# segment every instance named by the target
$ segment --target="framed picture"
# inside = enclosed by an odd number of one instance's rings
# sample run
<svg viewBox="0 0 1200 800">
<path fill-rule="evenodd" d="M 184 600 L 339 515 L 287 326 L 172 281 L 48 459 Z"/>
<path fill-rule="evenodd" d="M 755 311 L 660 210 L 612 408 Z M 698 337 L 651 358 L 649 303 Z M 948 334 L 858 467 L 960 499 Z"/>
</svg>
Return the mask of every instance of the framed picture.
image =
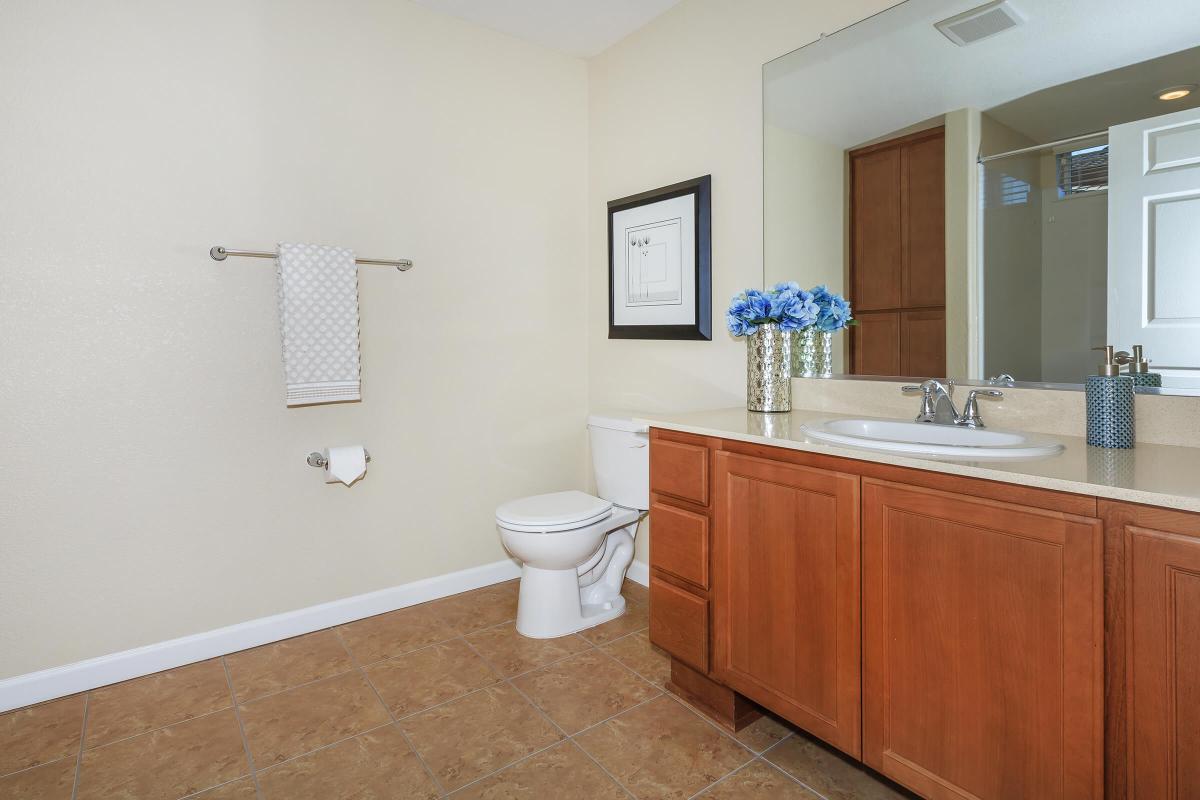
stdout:
<svg viewBox="0 0 1200 800">
<path fill-rule="evenodd" d="M 607 203 L 608 207 L 609 279 L 609 339 L 711 340 L 711 176 L 705 176 Z"/>
</svg>

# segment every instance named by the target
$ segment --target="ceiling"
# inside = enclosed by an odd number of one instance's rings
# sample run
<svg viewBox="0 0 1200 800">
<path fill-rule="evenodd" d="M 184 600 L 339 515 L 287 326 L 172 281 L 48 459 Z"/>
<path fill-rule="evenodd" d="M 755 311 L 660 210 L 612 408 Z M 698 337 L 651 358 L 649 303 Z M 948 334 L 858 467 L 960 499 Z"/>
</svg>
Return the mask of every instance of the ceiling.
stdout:
<svg viewBox="0 0 1200 800">
<path fill-rule="evenodd" d="M 1042 90 L 1200 45 L 1200 14 L 1196 14 L 1196 0 L 1011 0 L 1027 19 L 1023 25 L 965 47 L 955 46 L 933 27 L 935 22 L 979 5 L 981 0 L 911 0 L 769 63 L 764 69 L 765 117 L 769 123 L 847 148 L 959 108 L 989 109 Z M 1023 122 L 1033 130 L 1055 132 L 1098 125 L 1099 118 L 1066 119 L 1060 108 L 1060 119 L 1052 124 L 1031 112 Z M 1112 95 L 1112 85 L 1099 90 L 1097 103 Z M 1167 83 L 1193 83 L 1200 79 L 1192 74 Z M 1164 107 L 1158 113 L 1176 110 Z"/>
<path fill-rule="evenodd" d="M 416 0 L 420 5 L 574 56 L 586 58 L 596 55 L 648 23 L 682 0 Z"/>
</svg>

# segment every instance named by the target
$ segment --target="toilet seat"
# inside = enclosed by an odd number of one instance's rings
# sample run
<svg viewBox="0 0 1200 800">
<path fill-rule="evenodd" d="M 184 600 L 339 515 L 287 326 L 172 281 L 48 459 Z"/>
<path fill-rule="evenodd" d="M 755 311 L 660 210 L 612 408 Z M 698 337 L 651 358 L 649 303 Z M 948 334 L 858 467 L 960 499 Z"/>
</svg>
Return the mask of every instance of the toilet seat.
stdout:
<svg viewBox="0 0 1200 800">
<path fill-rule="evenodd" d="M 513 531 L 539 533 L 552 533 L 587 527 L 610 517 L 613 512 L 613 503 L 583 492 L 573 490 L 520 498 L 498 506 L 495 519 L 500 527 Z"/>
</svg>

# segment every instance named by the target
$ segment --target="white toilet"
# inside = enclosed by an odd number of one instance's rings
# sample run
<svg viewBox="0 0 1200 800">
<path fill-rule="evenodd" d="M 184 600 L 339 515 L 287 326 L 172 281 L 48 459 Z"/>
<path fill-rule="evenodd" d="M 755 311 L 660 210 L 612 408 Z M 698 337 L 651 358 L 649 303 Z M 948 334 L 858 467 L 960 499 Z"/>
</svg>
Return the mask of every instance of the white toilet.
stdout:
<svg viewBox="0 0 1200 800">
<path fill-rule="evenodd" d="M 628 418 L 594 415 L 587 418 L 592 457 L 599 498 L 577 490 L 524 497 L 499 506 L 496 513 L 497 526 L 506 550 L 523 563 L 516 628 L 524 636 L 541 639 L 559 637 L 603 623 L 624 614 L 625 602 L 620 592 L 626 571 L 633 558 L 636 529 L 649 506 L 649 452 L 647 431 Z"/>
</svg>

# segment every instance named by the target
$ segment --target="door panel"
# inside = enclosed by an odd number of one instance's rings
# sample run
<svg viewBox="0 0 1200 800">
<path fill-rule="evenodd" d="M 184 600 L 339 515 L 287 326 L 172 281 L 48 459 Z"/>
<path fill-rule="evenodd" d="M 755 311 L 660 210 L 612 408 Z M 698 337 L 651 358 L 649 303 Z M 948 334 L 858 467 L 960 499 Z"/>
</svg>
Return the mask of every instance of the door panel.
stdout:
<svg viewBox="0 0 1200 800">
<path fill-rule="evenodd" d="M 1129 797 L 1139 800 L 1177 800 L 1200 797 L 1200 539 L 1132 526 L 1125 529 L 1128 664 L 1129 774 Z"/>
<path fill-rule="evenodd" d="M 852 300 L 856 311 L 894 308 L 900 305 L 902 294 L 901 203 L 900 189 L 901 171 L 901 154 L 898 147 L 855 156 L 852 160 L 853 250 L 855 281 Z"/>
<path fill-rule="evenodd" d="M 1171 376 L 1200 380 L 1200 273 L 1195 255 L 1200 249 L 1200 109 L 1193 109 L 1112 127 L 1109 133 L 1109 182 L 1108 341 L 1144 344 L 1156 371 Z"/>
<path fill-rule="evenodd" d="M 1102 784 L 1102 600 L 1100 521 L 868 479 L 863 484 L 863 761 L 885 774 L 931 798 L 1099 798 Z"/>
<path fill-rule="evenodd" d="M 860 753 L 860 677 L 858 480 L 855 476 L 723 452 L 716 454 L 714 494 L 713 589 L 713 674 L 734 690 L 761 703 L 853 756 Z"/>
<path fill-rule="evenodd" d="M 877 312 L 859 313 L 855 312 L 858 324 L 852 328 L 853 370 L 854 374 L 894 376 L 901 374 L 900 329 L 900 315 L 896 312 Z"/>
<path fill-rule="evenodd" d="M 903 146 L 902 192 L 904 259 L 902 305 L 907 308 L 945 305 L 945 186 L 944 173 L 945 153 L 944 134 L 940 134 Z"/>
<path fill-rule="evenodd" d="M 946 357 L 945 353 L 946 335 L 945 314 L 943 310 L 930 311 L 905 311 L 901 313 L 900 330 L 900 370 L 899 375 L 919 377 L 940 377 L 946 375 Z"/>
</svg>

